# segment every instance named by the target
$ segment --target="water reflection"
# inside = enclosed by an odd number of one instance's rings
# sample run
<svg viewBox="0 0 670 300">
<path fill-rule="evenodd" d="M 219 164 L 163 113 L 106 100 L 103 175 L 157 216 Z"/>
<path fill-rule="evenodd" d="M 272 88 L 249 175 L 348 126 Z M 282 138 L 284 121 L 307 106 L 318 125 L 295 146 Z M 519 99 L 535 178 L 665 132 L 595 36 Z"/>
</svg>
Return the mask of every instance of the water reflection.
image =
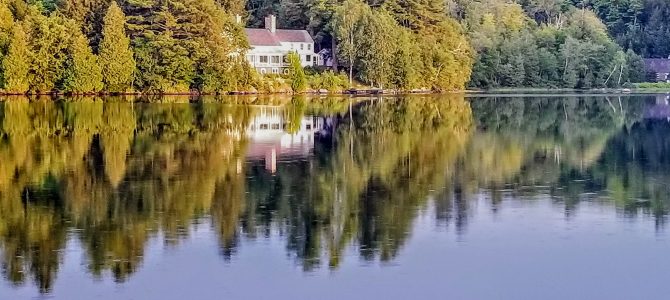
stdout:
<svg viewBox="0 0 670 300">
<path fill-rule="evenodd" d="M 18 285 L 33 281 L 41 293 L 52 292 L 53 283 L 63 263 L 62 250 L 76 240 L 84 248 L 87 272 L 100 279 L 108 273 L 118 282 L 125 281 L 142 266 L 145 250 L 150 241 L 160 239 L 166 247 L 179 247 L 195 226 L 212 226 L 218 237 L 221 256 L 228 261 L 237 253 L 241 240 L 281 235 L 290 256 L 306 271 L 321 267 L 338 268 L 348 249 L 356 249 L 358 256 L 367 261 L 390 261 L 401 253 L 419 213 L 432 204 L 438 223 L 466 235 L 474 201 L 483 195 L 490 197 L 490 209 L 495 212 L 507 195 L 531 201 L 535 195 L 546 195 L 563 208 L 568 219 L 583 200 L 613 209 L 625 219 L 641 214 L 653 216 L 660 231 L 670 211 L 667 186 L 670 144 L 664 137 L 670 134 L 665 97 L 595 97 L 473 98 L 451 95 L 360 99 L 338 98 L 296 98 L 145 99 L 148 103 L 130 103 L 122 99 L 68 99 L 64 101 L 10 99 L 0 104 L 0 235 L 2 273 L 8 282 Z"/>
</svg>

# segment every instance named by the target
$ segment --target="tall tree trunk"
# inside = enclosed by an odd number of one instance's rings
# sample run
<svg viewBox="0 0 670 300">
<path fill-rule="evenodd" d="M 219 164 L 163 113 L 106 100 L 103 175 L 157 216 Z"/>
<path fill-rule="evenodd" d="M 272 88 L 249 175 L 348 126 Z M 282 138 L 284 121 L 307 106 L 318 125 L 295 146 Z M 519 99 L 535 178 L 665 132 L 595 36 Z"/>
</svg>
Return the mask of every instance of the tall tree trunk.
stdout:
<svg viewBox="0 0 670 300">
<path fill-rule="evenodd" d="M 353 63 L 350 62 L 349 65 L 349 86 L 352 87 L 353 83 Z"/>
</svg>

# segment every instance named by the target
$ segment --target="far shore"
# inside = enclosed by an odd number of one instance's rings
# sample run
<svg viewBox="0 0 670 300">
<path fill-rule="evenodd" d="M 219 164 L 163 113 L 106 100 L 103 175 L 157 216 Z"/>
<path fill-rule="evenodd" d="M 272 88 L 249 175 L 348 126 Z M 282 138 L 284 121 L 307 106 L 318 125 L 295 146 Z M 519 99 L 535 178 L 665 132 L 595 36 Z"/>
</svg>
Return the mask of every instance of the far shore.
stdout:
<svg viewBox="0 0 670 300">
<path fill-rule="evenodd" d="M 319 90 L 311 90 L 301 93 L 294 93 L 290 91 L 269 92 L 247 91 L 235 91 L 219 93 L 184 92 L 178 93 L 143 93 L 139 92 L 111 93 L 104 92 L 94 93 L 71 93 L 51 92 L 18 94 L 0 92 L 0 96 L 33 97 L 47 96 L 52 97 L 94 97 L 125 96 L 148 97 L 175 96 L 193 97 L 208 96 L 293 96 L 297 95 L 312 96 L 359 96 L 382 95 L 390 96 L 397 95 L 417 95 L 464 94 L 468 97 L 487 96 L 513 97 L 518 96 L 569 96 L 608 95 L 647 94 L 670 94 L 670 88 L 641 88 L 611 88 L 589 89 L 549 88 L 514 88 L 472 89 L 457 91 L 439 91 L 423 89 L 411 90 L 401 90 L 370 88 L 359 88 L 335 91 Z"/>
</svg>

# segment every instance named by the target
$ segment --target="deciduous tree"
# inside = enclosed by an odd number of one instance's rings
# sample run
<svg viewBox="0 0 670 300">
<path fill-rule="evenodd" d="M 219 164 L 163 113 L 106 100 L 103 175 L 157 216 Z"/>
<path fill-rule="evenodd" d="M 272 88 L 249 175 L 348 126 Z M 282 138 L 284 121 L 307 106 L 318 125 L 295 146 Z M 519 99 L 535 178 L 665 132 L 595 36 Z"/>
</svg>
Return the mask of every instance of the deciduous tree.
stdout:
<svg viewBox="0 0 670 300">
<path fill-rule="evenodd" d="M 27 37 L 20 23 L 16 23 L 13 28 L 7 55 L 3 60 L 4 81 L 4 90 L 10 93 L 21 94 L 26 93 L 29 87 L 28 74 L 31 62 L 29 61 L 30 54 L 27 43 Z"/>
</svg>

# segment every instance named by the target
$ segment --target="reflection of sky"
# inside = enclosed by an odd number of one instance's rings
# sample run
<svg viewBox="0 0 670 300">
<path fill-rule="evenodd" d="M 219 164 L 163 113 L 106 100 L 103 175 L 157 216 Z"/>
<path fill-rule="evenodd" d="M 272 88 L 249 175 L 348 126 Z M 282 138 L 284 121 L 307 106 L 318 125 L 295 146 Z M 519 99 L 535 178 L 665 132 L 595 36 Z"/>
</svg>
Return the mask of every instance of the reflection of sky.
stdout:
<svg viewBox="0 0 670 300">
<path fill-rule="evenodd" d="M 479 199 L 469 203 L 468 225 L 459 237 L 452 223 L 437 226 L 432 205 L 415 220 L 412 235 L 396 259 L 386 264 L 361 262 L 355 249 L 349 248 L 340 268 L 331 272 L 326 266 L 306 274 L 286 253 L 285 239 L 275 234 L 269 239 L 244 240 L 230 262 L 224 262 L 219 253 L 216 235 L 205 223 L 196 227 L 188 239 L 176 247 L 164 248 L 158 239 L 151 239 L 143 265 L 124 284 L 116 284 L 108 277 L 95 283 L 84 270 L 82 248 L 73 239 L 69 244 L 53 289 L 56 299 L 404 299 L 440 298 L 447 299 L 661 299 L 670 292 L 666 275 L 670 274 L 670 259 L 666 259 L 670 245 L 664 233 L 656 231 L 652 217 L 623 218 L 609 205 L 585 201 L 580 202 L 568 219 L 563 205 L 541 196 L 523 200 L 505 197 L 494 214 L 487 196 L 480 194 Z M 7 281 L 2 280 L 0 299 L 21 299 L 38 296 L 30 282 L 7 295 Z"/>
</svg>

